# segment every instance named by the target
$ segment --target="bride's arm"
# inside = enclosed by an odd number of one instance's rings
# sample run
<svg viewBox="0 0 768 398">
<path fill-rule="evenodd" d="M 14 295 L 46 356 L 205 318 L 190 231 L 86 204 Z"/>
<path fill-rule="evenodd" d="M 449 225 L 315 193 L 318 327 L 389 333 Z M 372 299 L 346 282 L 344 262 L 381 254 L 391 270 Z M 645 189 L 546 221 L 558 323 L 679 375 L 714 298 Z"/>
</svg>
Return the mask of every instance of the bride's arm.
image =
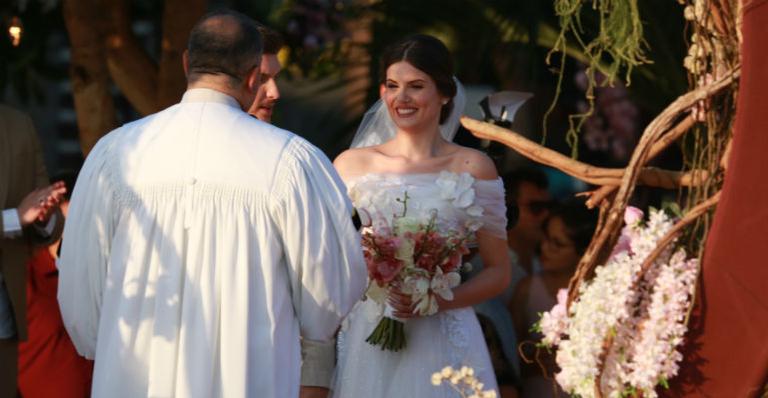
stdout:
<svg viewBox="0 0 768 398">
<path fill-rule="evenodd" d="M 511 267 L 506 239 L 502 239 L 485 232 L 479 231 L 477 235 L 478 246 L 483 266 L 482 270 L 466 282 L 453 289 L 454 299 L 449 301 L 438 298 L 439 310 L 445 310 L 466 307 L 475 305 L 497 296 L 511 284 Z"/>
</svg>

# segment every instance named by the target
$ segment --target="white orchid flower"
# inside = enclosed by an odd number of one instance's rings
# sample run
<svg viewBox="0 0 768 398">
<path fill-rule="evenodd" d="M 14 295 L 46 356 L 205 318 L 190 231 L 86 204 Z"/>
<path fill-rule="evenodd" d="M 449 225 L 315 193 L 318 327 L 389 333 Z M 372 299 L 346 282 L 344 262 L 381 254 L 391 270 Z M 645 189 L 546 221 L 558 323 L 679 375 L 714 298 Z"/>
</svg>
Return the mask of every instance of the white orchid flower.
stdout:
<svg viewBox="0 0 768 398">
<path fill-rule="evenodd" d="M 442 270 L 438 267 L 433 278 L 432 279 L 430 284 L 431 290 L 445 300 L 453 300 L 453 294 L 452 289 L 460 284 L 461 280 L 460 275 L 456 272 L 450 272 L 446 274 L 443 274 Z"/>
<path fill-rule="evenodd" d="M 430 282 L 426 277 L 415 275 L 417 276 L 409 276 L 405 278 L 402 288 L 402 292 L 410 295 L 413 302 L 419 301 L 422 297 L 427 295 L 430 287 Z"/>
<path fill-rule="evenodd" d="M 429 316 L 435 314 L 438 310 L 438 306 L 437 299 L 432 295 L 425 295 L 418 303 L 415 308 L 413 312 L 419 314 L 423 316 Z"/>
</svg>

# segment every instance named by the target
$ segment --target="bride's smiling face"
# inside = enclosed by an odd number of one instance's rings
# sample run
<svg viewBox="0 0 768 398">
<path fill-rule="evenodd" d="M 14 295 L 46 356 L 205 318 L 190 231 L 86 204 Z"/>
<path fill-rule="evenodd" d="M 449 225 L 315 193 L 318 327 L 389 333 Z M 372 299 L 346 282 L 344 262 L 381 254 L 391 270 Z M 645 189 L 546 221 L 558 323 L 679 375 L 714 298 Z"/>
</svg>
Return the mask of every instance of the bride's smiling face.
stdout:
<svg viewBox="0 0 768 398">
<path fill-rule="evenodd" d="M 386 73 L 386 81 L 381 85 L 380 94 L 396 126 L 403 131 L 418 132 L 437 128 L 442 104 L 448 100 L 440 94 L 433 79 L 427 74 L 405 61 L 401 61 L 388 66 Z"/>
</svg>

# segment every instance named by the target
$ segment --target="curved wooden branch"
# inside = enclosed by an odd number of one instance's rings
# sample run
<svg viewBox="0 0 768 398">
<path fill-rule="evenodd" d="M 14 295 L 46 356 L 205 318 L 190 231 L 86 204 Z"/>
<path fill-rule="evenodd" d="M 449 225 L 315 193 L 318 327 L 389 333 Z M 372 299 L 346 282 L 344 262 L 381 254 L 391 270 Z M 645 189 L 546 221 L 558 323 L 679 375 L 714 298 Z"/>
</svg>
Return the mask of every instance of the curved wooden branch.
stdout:
<svg viewBox="0 0 768 398">
<path fill-rule="evenodd" d="M 641 266 L 638 281 L 634 283 L 637 285 L 644 275 L 650 268 L 670 243 L 674 241 L 682 230 L 693 222 L 699 217 L 719 202 L 722 191 L 718 191 L 709 198 L 692 208 L 668 231 L 666 235 L 659 240 L 655 248 L 646 258 Z"/>
<path fill-rule="evenodd" d="M 592 209 L 597 206 L 601 204 L 609 195 L 613 193 L 618 189 L 618 185 L 604 185 L 597 189 L 592 191 L 578 193 L 576 196 L 582 196 L 587 197 L 585 204 L 587 208 Z"/>
<path fill-rule="evenodd" d="M 557 168 L 569 175 L 587 182 L 608 178 L 612 180 L 621 176 L 623 169 L 617 169 L 599 168 L 573 159 L 551 149 L 545 147 L 526 138 L 520 134 L 508 129 L 467 117 L 461 117 L 461 124 L 479 138 L 492 140 L 502 143 L 526 157 L 539 163 Z"/>
<path fill-rule="evenodd" d="M 668 128 L 679 113 L 690 108 L 694 104 L 728 86 L 739 76 L 740 69 L 736 68 L 715 82 L 692 91 L 678 98 L 656 117 L 648 126 L 642 136 L 635 150 L 624 175 L 620 186 L 607 214 L 605 223 L 595 235 L 577 267 L 577 271 L 569 286 L 568 308 L 578 293 L 579 286 L 585 279 L 591 277 L 596 265 L 605 262 L 618 238 L 618 233 L 623 221 L 623 214 L 629 199 L 634 189 L 640 174 L 640 165 L 644 164 L 648 157 L 651 147 Z"/>
<path fill-rule="evenodd" d="M 667 147 L 681 137 L 697 122 L 691 113 L 655 142 L 650 151 L 648 158 L 649 160 L 655 157 Z M 609 194 L 618 190 L 618 185 L 604 185 L 593 191 L 580 194 L 589 197 L 585 203 L 588 208 L 593 208 L 604 200 Z M 690 171 L 687 176 L 683 177 L 680 182 L 677 182 L 677 186 L 695 186 L 707 180 L 708 176 L 707 171 Z M 656 185 L 651 181 L 643 181 L 642 173 L 639 182 L 644 185 L 660 187 L 668 189 L 672 189 L 672 187 Z M 669 185 L 675 183 L 673 180 Z"/>
<path fill-rule="evenodd" d="M 649 160 L 656 157 L 660 153 L 670 145 L 684 135 L 689 129 L 695 125 L 697 121 L 691 113 L 689 114 L 668 131 L 654 143 L 650 150 L 648 157 Z"/>
<path fill-rule="evenodd" d="M 626 170 L 622 168 L 600 168 L 576 160 L 534 142 L 511 130 L 488 123 L 469 118 L 464 116 L 461 120 L 463 125 L 479 138 L 497 141 L 504 144 L 536 162 L 556 168 L 576 178 L 588 183 L 596 185 L 619 185 Z M 689 186 L 702 182 L 701 176 L 707 176 L 702 172 L 692 172 L 685 173 L 647 167 L 642 169 L 639 176 L 638 183 L 668 189 L 672 189 L 682 186 Z M 687 131 L 694 122 L 693 117 L 689 117 L 667 133 L 675 138 L 659 140 L 652 149 L 654 156 Z"/>
<path fill-rule="evenodd" d="M 714 82 L 691 91 L 675 100 L 648 125 L 634 151 L 628 166 L 624 169 L 598 168 L 567 157 L 557 152 L 537 144 L 510 130 L 469 118 L 463 117 L 460 122 L 480 139 L 491 139 L 502 143 L 534 161 L 557 168 L 570 175 L 596 185 L 618 185 L 617 191 L 606 187 L 604 195 L 612 193 L 616 196 L 609 208 L 601 208 L 601 223 L 579 264 L 569 286 L 569 294 L 568 307 L 578 293 L 578 289 L 583 279 L 590 277 L 596 265 L 605 261 L 616 241 L 623 218 L 623 213 L 637 183 L 648 184 L 658 186 L 675 187 L 681 184 L 696 184 L 709 177 L 706 171 L 693 171 L 686 173 L 679 173 L 643 167 L 651 157 L 657 154 L 678 136 L 683 134 L 695 122 L 690 115 L 677 124 L 674 128 L 670 127 L 679 114 L 687 110 L 700 101 L 718 92 L 733 83 L 741 73 L 738 66 Z"/>
</svg>

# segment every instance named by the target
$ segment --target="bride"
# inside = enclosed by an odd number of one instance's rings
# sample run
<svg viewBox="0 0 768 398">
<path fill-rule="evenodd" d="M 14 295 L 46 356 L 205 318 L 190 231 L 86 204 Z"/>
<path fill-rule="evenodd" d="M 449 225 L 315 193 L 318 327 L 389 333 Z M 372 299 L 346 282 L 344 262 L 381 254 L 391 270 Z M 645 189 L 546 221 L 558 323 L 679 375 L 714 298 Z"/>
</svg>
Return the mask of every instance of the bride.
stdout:
<svg viewBox="0 0 768 398">
<path fill-rule="evenodd" d="M 353 204 L 372 216 L 389 217 L 403 209 L 402 199 L 407 192 L 407 216 L 427 218 L 437 210 L 438 229 L 446 230 L 477 229 L 476 242 L 485 267 L 477 276 L 453 289 L 453 299 L 449 301 L 438 297 L 438 312 L 430 316 L 416 316 L 408 296 L 390 290 L 388 302 L 396 317 L 405 320 L 406 348 L 400 351 L 386 351 L 365 342 L 381 318 L 382 306 L 370 299 L 359 302 L 346 321 L 339 336 L 339 353 L 333 392 L 334 397 L 456 397 L 456 392 L 446 385 L 432 386 L 431 375 L 445 367 L 472 367 L 484 390 L 497 390 L 493 369 L 480 327 L 471 306 L 498 295 L 511 281 L 506 239 L 503 186 L 492 161 L 481 152 L 451 143 L 464 103 L 463 90 L 453 76 L 451 55 L 443 43 L 431 36 L 417 34 L 390 46 L 382 56 L 381 100 L 367 113 L 350 149 L 341 154 L 333 163 L 347 185 Z"/>
</svg>

